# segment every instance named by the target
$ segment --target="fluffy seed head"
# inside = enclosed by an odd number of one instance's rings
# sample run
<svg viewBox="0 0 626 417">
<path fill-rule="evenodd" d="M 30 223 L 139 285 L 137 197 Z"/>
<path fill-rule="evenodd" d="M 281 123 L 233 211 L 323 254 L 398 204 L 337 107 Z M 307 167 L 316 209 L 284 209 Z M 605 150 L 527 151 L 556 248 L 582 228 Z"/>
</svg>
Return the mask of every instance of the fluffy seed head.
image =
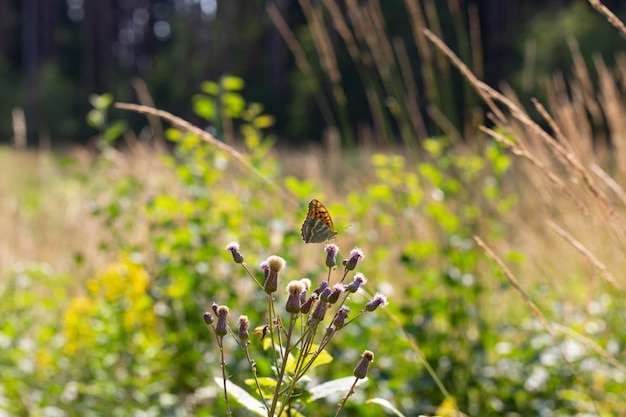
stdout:
<svg viewBox="0 0 626 417">
<path fill-rule="evenodd" d="M 268 257 L 266 261 L 268 268 L 268 273 L 267 271 L 264 287 L 265 292 L 269 294 L 275 292 L 278 287 L 278 273 L 286 266 L 286 262 L 283 258 L 278 256 L 273 255 Z"/>
<path fill-rule="evenodd" d="M 227 334 L 228 330 L 227 317 L 228 317 L 229 309 L 227 306 L 219 306 L 217 309 L 217 316 L 218 320 L 215 329 L 217 336 L 223 336 Z"/>
<path fill-rule="evenodd" d="M 248 317 L 244 315 L 243 315 L 239 317 L 238 326 L 238 335 L 241 340 L 244 341 L 248 340 L 249 336 L 249 331 L 248 331 L 250 323 Z"/>
<path fill-rule="evenodd" d="M 287 287 L 287 291 L 289 295 L 286 304 L 286 311 L 290 313 L 296 313 L 300 312 L 301 306 L 301 295 L 305 290 L 305 285 L 300 281 L 291 281 Z"/>
</svg>

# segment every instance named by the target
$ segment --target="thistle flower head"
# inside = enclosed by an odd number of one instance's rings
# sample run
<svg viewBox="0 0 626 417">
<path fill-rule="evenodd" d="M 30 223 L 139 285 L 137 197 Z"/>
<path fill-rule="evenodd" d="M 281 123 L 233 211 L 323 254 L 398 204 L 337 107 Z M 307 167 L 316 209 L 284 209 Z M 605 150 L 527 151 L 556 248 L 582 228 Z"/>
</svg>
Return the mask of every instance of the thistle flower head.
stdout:
<svg viewBox="0 0 626 417">
<path fill-rule="evenodd" d="M 311 280 L 307 278 L 303 278 L 299 280 L 305 286 L 305 290 L 303 291 L 309 291 L 311 287 Z"/>
<path fill-rule="evenodd" d="M 329 298 L 332 293 L 332 291 L 328 286 L 321 292 L 320 297 L 320 301 L 322 301 L 324 303 L 329 302 Z"/>
<path fill-rule="evenodd" d="M 346 288 L 346 292 L 347 291 L 351 293 L 355 293 L 360 287 L 361 286 L 367 283 L 367 280 L 365 276 L 361 273 L 356 273 L 354 277 L 354 278 L 353 282 L 349 284 Z"/>
<path fill-rule="evenodd" d="M 248 340 L 249 336 L 249 331 L 248 331 L 250 323 L 248 317 L 244 315 L 243 315 L 239 317 L 238 326 L 238 335 L 240 339 L 240 340 L 245 341 L 244 342 Z"/>
<path fill-rule="evenodd" d="M 345 323 L 345 319 L 346 319 L 350 311 L 349 307 L 345 306 L 342 306 L 338 311 L 334 320 L 333 323 L 337 329 L 339 329 L 343 327 Z"/>
<path fill-rule="evenodd" d="M 310 279 L 306 278 L 303 278 L 299 280 L 305 287 L 304 292 L 303 290 L 300 294 L 300 301 L 302 305 L 306 300 L 307 294 L 311 287 L 311 283 Z"/>
<path fill-rule="evenodd" d="M 269 294 L 275 292 L 278 287 L 278 273 L 286 266 L 286 262 L 283 258 L 278 256 L 272 255 L 266 259 L 268 270 L 267 275 L 265 281 L 264 288 L 265 292 Z"/>
<path fill-rule="evenodd" d="M 268 257 L 266 261 L 270 270 L 270 272 L 278 272 L 284 268 L 286 264 L 286 262 L 282 257 L 274 255 L 273 255 L 269 257 Z"/>
<path fill-rule="evenodd" d="M 362 358 L 354 370 L 354 376 L 359 379 L 363 379 L 367 376 L 369 365 L 373 360 L 374 356 L 373 352 L 369 351 L 370 350 L 365 350 L 360 358 Z"/>
<path fill-rule="evenodd" d="M 373 311 L 379 307 L 384 307 L 388 305 L 388 303 L 387 299 L 384 295 L 380 293 L 376 293 L 372 300 L 367 303 L 365 307 L 365 310 L 369 312 Z"/>
<path fill-rule="evenodd" d="M 208 325 L 210 325 L 214 322 L 214 318 L 212 314 L 209 312 L 204 312 L 203 317 L 204 322 Z"/>
<path fill-rule="evenodd" d="M 311 315 L 311 320 L 319 322 L 323 320 L 327 310 L 327 303 L 320 300 L 317 304 L 315 309 Z"/>
<path fill-rule="evenodd" d="M 334 244 L 328 244 L 324 246 L 324 250 L 327 254 L 325 263 L 328 268 L 334 268 L 336 265 L 336 257 L 339 250 L 338 246 Z"/>
<path fill-rule="evenodd" d="M 226 246 L 226 250 L 231 252 L 234 262 L 239 264 L 243 263 L 244 259 L 244 258 L 240 251 L 239 250 L 239 246 L 238 242 L 234 241 L 232 242 L 231 242 Z"/>
<path fill-rule="evenodd" d="M 357 248 L 354 248 L 350 253 L 350 257 L 348 260 L 344 260 L 343 264 L 344 264 L 346 270 L 350 271 L 355 269 L 358 262 L 364 259 L 364 255 L 361 249 Z"/>
<path fill-rule="evenodd" d="M 338 300 L 340 295 L 345 291 L 345 287 L 343 284 L 339 283 L 333 286 L 333 288 L 332 292 L 329 297 L 328 301 L 332 304 L 336 303 Z"/>
<path fill-rule="evenodd" d="M 296 313 L 300 312 L 301 306 L 301 295 L 305 290 L 305 285 L 300 281 L 292 281 L 287 285 L 288 298 L 286 304 L 286 311 L 290 313 Z"/>
<path fill-rule="evenodd" d="M 269 265 L 267 261 L 264 261 L 260 263 L 259 268 L 263 271 L 264 275 L 264 282 L 267 281 L 267 278 L 269 274 Z"/>
<path fill-rule="evenodd" d="M 335 333 L 336 329 L 335 327 L 331 325 L 326 330 L 326 336 L 329 337 L 333 335 Z"/>
<path fill-rule="evenodd" d="M 219 306 L 217 309 L 217 323 L 215 327 L 216 334 L 219 336 L 223 336 L 227 334 L 228 330 L 227 318 L 229 313 L 229 308 L 226 306 Z"/>
<path fill-rule="evenodd" d="M 326 281 L 322 281 L 320 284 L 314 291 L 315 294 L 320 295 L 323 291 L 325 289 L 329 287 L 329 283 Z"/>
<path fill-rule="evenodd" d="M 317 294 L 313 293 L 305 302 L 301 304 L 300 312 L 303 314 L 307 314 L 310 312 L 313 305 L 318 298 Z"/>
</svg>

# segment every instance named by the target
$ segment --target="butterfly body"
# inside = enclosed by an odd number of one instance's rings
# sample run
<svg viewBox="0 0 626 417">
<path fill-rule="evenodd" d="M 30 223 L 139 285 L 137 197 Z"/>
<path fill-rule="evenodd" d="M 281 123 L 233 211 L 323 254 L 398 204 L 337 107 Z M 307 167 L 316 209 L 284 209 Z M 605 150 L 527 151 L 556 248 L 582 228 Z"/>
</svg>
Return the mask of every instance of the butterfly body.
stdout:
<svg viewBox="0 0 626 417">
<path fill-rule="evenodd" d="M 337 232 L 336 232 L 330 215 L 328 211 L 321 202 L 314 198 L 309 204 L 307 216 L 302 226 L 301 231 L 302 237 L 305 243 L 322 243 L 336 236 Z"/>
</svg>

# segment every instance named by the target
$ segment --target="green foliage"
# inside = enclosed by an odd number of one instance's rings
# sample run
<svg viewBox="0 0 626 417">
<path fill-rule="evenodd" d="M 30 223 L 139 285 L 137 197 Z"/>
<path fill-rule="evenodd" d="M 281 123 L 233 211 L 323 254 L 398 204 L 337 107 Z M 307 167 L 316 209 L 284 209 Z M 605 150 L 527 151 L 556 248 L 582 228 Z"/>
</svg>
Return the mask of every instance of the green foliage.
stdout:
<svg viewBox="0 0 626 417">
<path fill-rule="evenodd" d="M 303 244 L 297 228 L 305 215 L 249 172 L 240 173 L 230 154 L 215 148 L 198 137 L 172 128 L 165 133 L 173 145 L 171 154 L 159 155 L 160 169 L 121 175 L 110 140 L 102 139 L 101 156 L 86 177 L 99 179 L 90 206 L 109 234 L 95 237 L 85 245 L 99 245 L 112 262 L 92 273 L 80 291 L 67 292 L 69 277 L 57 276 L 41 265 L 32 265 L 9 276 L 0 292 L 0 342 L 1 408 L 12 416 L 64 412 L 68 415 L 128 415 L 144 412 L 156 415 L 227 415 L 222 390 L 220 343 L 228 354 L 226 364 L 230 404 L 235 410 L 235 401 L 250 409 L 281 383 L 294 390 L 280 402 L 307 416 L 327 415 L 344 396 L 321 398 L 348 373 L 364 348 L 377 353 L 367 380 L 345 407 L 345 415 L 373 416 L 396 408 L 406 415 L 454 413 L 455 407 L 469 415 L 540 414 L 549 407 L 559 416 L 587 412 L 594 407 L 607 414 L 623 415 L 623 388 L 620 365 L 606 359 L 626 342 L 621 332 L 609 330 L 621 324 L 619 300 L 601 295 L 580 306 L 555 302 L 544 287 L 529 291 L 549 320 L 560 321 L 565 313 L 577 317 L 575 332 L 595 329 L 597 347 L 580 338 L 560 339 L 556 346 L 516 298 L 512 302 L 500 273 L 485 263 L 472 238 L 478 234 L 496 245 L 507 237 L 503 216 L 516 205 L 516 197 L 508 192 L 511 158 L 500 144 L 490 142 L 477 154 L 453 145 L 445 136 L 423 141 L 423 157 L 416 163 L 408 156 L 378 153 L 360 163 L 358 172 L 347 176 L 344 200 L 332 193 L 334 189 L 311 178 L 285 177 L 263 130 L 271 121 L 255 103 L 226 104 L 221 98 L 225 93 L 241 95 L 242 83 L 227 77 L 217 83 L 203 83 L 201 100 L 216 109 L 212 116 L 233 127 L 241 152 L 264 176 L 303 202 L 313 196 L 323 199 L 333 216 L 341 245 L 356 237 L 368 257 L 358 267 L 369 279 L 368 287 L 392 293 L 388 311 L 398 322 L 366 314 L 341 330 L 340 337 L 323 347 L 327 362 L 309 374 L 293 372 L 288 355 L 275 359 L 278 329 L 290 321 L 267 319 L 268 306 L 280 316 L 282 293 L 271 299 L 254 287 L 264 279 L 255 265 L 272 253 L 283 253 L 287 264 L 284 274 L 296 280 L 307 275 L 316 283 L 326 278 L 329 270 L 319 265 L 323 255 L 321 246 Z M 219 343 L 201 317 L 215 300 L 247 315 L 253 327 L 271 323 L 275 331 L 262 341 L 251 332 L 258 386 L 254 380 L 246 353 L 229 342 Z M 107 119 L 111 96 L 94 97 L 91 121 L 104 134 L 119 122 Z M 223 244 L 236 239 L 241 243 L 250 272 L 244 279 Z M 396 323 L 401 323 L 417 346 L 425 362 L 414 354 Z M 574 378 L 558 352 L 565 350 L 578 373 Z M 524 261 L 518 252 L 506 255 L 513 266 Z M 348 301 L 357 305 L 365 300 L 356 293 Z M 293 357 L 308 358 L 304 350 L 293 350 Z M 426 362 L 434 368 L 434 375 L 425 370 Z M 451 396 L 435 383 L 440 380 Z M 586 287 L 572 290 L 586 294 Z"/>
<path fill-rule="evenodd" d="M 110 94 L 97 95 L 93 94 L 89 99 L 93 109 L 88 112 L 87 117 L 87 121 L 90 127 L 96 129 L 99 133 L 97 146 L 102 150 L 113 145 L 118 138 L 127 131 L 127 125 L 125 121 L 121 120 L 109 121 L 108 111 L 113 101 L 113 96 Z"/>
</svg>

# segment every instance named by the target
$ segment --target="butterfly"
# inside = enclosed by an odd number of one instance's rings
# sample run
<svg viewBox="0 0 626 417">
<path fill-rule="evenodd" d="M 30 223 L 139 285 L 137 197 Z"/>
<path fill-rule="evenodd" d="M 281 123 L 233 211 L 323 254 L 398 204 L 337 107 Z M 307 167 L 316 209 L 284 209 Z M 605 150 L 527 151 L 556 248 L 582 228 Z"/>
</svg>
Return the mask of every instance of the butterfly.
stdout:
<svg viewBox="0 0 626 417">
<path fill-rule="evenodd" d="M 337 232 L 335 231 L 331 217 L 328 211 L 322 203 L 316 199 L 312 199 L 309 204 L 307 216 L 302 226 L 301 231 L 302 237 L 305 243 L 322 243 L 336 236 Z"/>
</svg>

